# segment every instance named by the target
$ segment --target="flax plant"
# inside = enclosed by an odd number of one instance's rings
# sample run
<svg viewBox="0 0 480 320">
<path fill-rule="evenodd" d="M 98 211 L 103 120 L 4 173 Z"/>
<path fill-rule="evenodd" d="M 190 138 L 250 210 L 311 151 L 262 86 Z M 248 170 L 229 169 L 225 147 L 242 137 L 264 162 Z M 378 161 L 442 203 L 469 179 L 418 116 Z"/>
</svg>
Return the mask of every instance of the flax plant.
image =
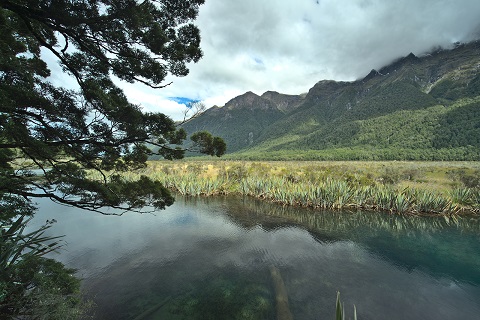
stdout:
<svg viewBox="0 0 480 320">
<path fill-rule="evenodd" d="M 452 203 L 460 205 L 468 205 L 466 206 L 473 204 L 473 199 L 471 189 L 467 188 L 456 188 L 452 190 L 451 189 L 450 195 L 452 202 Z"/>
<path fill-rule="evenodd" d="M 308 207 L 318 209 L 355 209 L 381 211 L 394 213 L 431 214 L 439 214 L 448 215 L 460 212 L 480 213 L 480 190 L 470 188 L 458 188 L 450 190 L 421 189 L 403 184 L 383 184 L 382 174 L 376 178 L 375 172 L 381 172 L 384 165 L 373 163 L 362 169 L 352 168 L 345 164 L 338 165 L 334 163 L 323 164 L 291 162 L 261 162 L 204 162 L 187 161 L 179 163 L 156 162 L 137 172 L 126 172 L 122 178 L 129 180 L 137 180 L 142 175 L 146 175 L 155 180 L 159 181 L 166 187 L 185 196 L 212 196 L 222 194 L 237 194 L 274 202 L 283 205 Z M 408 170 L 407 164 L 402 164 L 402 170 Z M 97 179 L 105 179 L 102 175 Z"/>
<path fill-rule="evenodd" d="M 424 191 L 417 191 L 415 195 L 416 196 L 415 211 L 422 213 L 442 213 L 446 211 L 451 205 L 451 201 L 447 199 L 436 194 L 431 193 Z"/>
</svg>

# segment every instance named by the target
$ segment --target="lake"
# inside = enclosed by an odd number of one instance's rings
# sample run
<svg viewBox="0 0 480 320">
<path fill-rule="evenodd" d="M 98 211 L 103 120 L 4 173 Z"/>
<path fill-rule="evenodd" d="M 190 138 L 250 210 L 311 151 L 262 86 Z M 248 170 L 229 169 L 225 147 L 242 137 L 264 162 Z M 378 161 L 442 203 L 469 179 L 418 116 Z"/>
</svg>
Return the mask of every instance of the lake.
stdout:
<svg viewBox="0 0 480 320">
<path fill-rule="evenodd" d="M 45 200 L 38 203 L 40 209 L 29 227 L 37 226 L 49 219 L 57 221 L 48 232 L 53 235 L 65 235 L 65 246 L 53 257 L 78 270 L 86 297 L 96 303 L 95 318 L 103 319 L 276 319 L 275 281 L 283 282 L 287 294 L 290 311 L 294 319 L 334 319 L 336 294 L 340 290 L 347 317 L 353 318 L 353 308 L 355 304 L 359 319 L 478 319 L 480 315 L 480 222 L 474 218 L 462 218 L 456 226 L 439 217 L 409 217 L 378 213 L 313 211 L 308 209 L 285 207 L 243 197 L 183 198 L 177 196 L 176 204 L 155 214 L 127 213 L 121 216 L 107 216 L 53 204 Z"/>
</svg>

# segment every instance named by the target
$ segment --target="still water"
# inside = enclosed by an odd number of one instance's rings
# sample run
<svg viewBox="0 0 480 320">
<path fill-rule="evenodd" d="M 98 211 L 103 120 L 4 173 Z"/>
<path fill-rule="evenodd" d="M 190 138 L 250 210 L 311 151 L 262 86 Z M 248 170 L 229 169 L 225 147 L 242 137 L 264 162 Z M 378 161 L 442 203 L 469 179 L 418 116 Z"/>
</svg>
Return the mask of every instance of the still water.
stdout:
<svg viewBox="0 0 480 320">
<path fill-rule="evenodd" d="M 352 317 L 354 304 L 360 319 L 480 319 L 480 222 L 476 219 L 463 219 L 454 227 L 441 218 L 400 217 L 387 214 L 352 212 L 335 213 L 285 207 L 240 197 L 226 197 L 191 199 L 178 197 L 174 205 L 155 214 L 126 213 L 122 216 L 107 216 L 56 205 L 46 201 L 39 203 L 39 212 L 30 225 L 39 225 L 49 218 L 57 221 L 48 233 L 65 236 L 65 247 L 53 257 L 78 270 L 86 296 L 96 303 L 95 318 L 103 319 L 276 319 L 277 315 L 273 281 L 278 281 L 271 270 L 277 270 L 285 286 L 290 311 L 294 319 L 334 319 L 336 292 L 340 290 L 347 317 Z"/>
</svg>

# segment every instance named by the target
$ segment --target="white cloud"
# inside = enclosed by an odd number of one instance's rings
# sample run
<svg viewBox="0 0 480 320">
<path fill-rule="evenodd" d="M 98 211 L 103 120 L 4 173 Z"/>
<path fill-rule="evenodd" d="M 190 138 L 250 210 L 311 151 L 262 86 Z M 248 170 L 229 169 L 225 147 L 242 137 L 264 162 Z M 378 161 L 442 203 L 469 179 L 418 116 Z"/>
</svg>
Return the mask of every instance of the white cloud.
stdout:
<svg viewBox="0 0 480 320">
<path fill-rule="evenodd" d="M 171 117 L 176 120 L 182 119 L 186 106 L 170 99 L 167 97 L 159 94 L 159 90 L 148 87 L 143 85 L 126 83 L 120 81 L 116 81 L 117 85 L 121 88 L 129 99 L 130 102 L 134 104 L 140 105 L 145 112 L 161 112 L 167 114 Z"/>
<path fill-rule="evenodd" d="M 408 53 L 421 54 L 436 46 L 448 46 L 456 41 L 469 41 L 480 37 L 480 0 L 352 0 L 348 1 L 326 0 L 209 0 L 200 8 L 200 14 L 196 22 L 201 31 L 204 56 L 200 63 L 190 65 L 190 74 L 183 78 L 172 78 L 173 84 L 163 89 L 151 90 L 139 85 L 121 85 L 132 102 L 141 104 L 146 110 L 163 112 L 175 118 L 181 115 L 178 104 L 168 101 L 168 97 L 184 97 L 204 101 L 207 106 L 222 105 L 239 94 L 249 91 L 261 94 L 269 89 L 284 93 L 297 94 L 305 92 L 317 82 L 324 79 L 341 80 L 352 80 L 365 76 L 373 68 L 379 68 Z"/>
<path fill-rule="evenodd" d="M 324 79 L 351 80 L 365 76 L 372 68 L 379 68 L 399 57 L 410 53 L 421 54 L 436 46 L 447 46 L 456 41 L 468 41 L 478 37 L 480 2 L 467 0 L 455 1 L 426 0 L 422 1 L 413 0 L 393 1 L 369 0 L 347 1 L 324 0 L 280 1 L 266 0 L 262 1 L 252 0 L 237 1 L 233 0 L 209 0 L 201 9 L 197 22 L 202 32 L 202 45 L 205 55 L 199 63 L 191 67 L 191 75 L 181 79 L 175 79 L 171 89 L 177 93 L 222 105 L 239 93 L 250 91 L 260 94 L 268 90 L 294 94 L 305 92 L 318 81 Z"/>
</svg>

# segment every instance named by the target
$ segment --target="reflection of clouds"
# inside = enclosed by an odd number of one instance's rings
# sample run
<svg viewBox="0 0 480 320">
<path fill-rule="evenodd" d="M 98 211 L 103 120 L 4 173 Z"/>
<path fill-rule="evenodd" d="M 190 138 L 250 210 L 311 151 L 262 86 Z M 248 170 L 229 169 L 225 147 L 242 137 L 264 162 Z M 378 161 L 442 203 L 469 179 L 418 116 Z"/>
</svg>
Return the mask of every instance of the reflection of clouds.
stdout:
<svg viewBox="0 0 480 320">
<path fill-rule="evenodd" d="M 179 202 L 172 207 L 155 215 L 130 213 L 119 216 L 106 216 L 48 203 L 42 203 L 34 222 L 55 218 L 58 222 L 49 230 L 49 234 L 65 234 L 66 246 L 58 257 L 69 264 L 86 272 L 87 269 L 100 270 L 125 255 L 135 253 L 136 259 L 145 263 L 157 263 L 161 260 L 174 261 L 180 255 L 210 255 L 209 251 L 217 251 L 210 259 L 218 266 L 235 265 L 247 269 L 252 261 L 258 260 L 259 253 L 264 256 L 262 260 L 271 260 L 288 265 L 294 262 L 298 256 L 308 256 L 309 252 L 318 244 L 309 234 L 299 228 L 286 228 L 267 233 L 259 227 L 246 231 L 217 212 L 212 213 L 204 204 L 198 203 L 194 208 Z"/>
<path fill-rule="evenodd" d="M 273 264 L 279 268 L 288 291 L 292 310 L 298 319 L 311 319 L 332 308 L 337 290 L 341 291 L 346 308 L 356 304 L 360 318 L 373 319 L 381 315 L 388 315 L 388 319 L 473 319 L 479 312 L 480 287 L 445 278 L 434 277 L 417 269 L 408 269 L 397 266 L 354 241 L 338 241 L 322 242 L 300 227 L 284 226 L 279 225 L 269 231 L 253 221 L 247 229 L 232 221 L 225 213 L 234 210 L 249 210 L 238 200 L 210 199 L 188 202 L 180 199 L 171 207 L 154 215 L 126 214 L 120 217 L 105 216 L 42 202 L 33 223 L 39 223 L 53 218 L 58 221 L 51 229 L 52 234 L 66 234 L 68 245 L 58 257 L 70 266 L 80 269 L 79 276 L 86 278 L 85 285 L 109 306 L 118 302 L 120 298 L 134 299 L 140 294 L 148 294 L 149 290 L 155 290 L 164 295 L 181 292 L 196 284 L 228 274 L 243 274 L 251 279 L 263 274 L 268 278 L 268 267 Z M 255 204 L 259 211 L 261 205 Z"/>
<path fill-rule="evenodd" d="M 193 208 L 186 208 L 180 203 L 154 215 L 149 214 L 127 213 L 121 216 L 104 216 L 99 214 L 53 204 L 47 201 L 41 201 L 39 205 L 40 209 L 31 224 L 32 228 L 41 224 L 48 219 L 54 219 L 58 220 L 47 232 L 52 235 L 65 235 L 64 240 L 67 244 L 56 257 L 65 262 L 70 263 L 82 256 L 82 269 L 87 269 L 89 265 L 87 261 L 92 261 L 90 266 L 94 269 L 105 267 L 128 252 L 142 251 L 146 247 L 153 247 L 156 252 L 155 257 L 160 255 L 167 260 L 172 260 L 171 256 L 177 257 L 177 252 L 189 252 L 196 241 L 206 236 L 220 238 L 226 238 L 235 233 L 234 226 L 229 227 L 224 220 L 210 216 Z"/>
</svg>

